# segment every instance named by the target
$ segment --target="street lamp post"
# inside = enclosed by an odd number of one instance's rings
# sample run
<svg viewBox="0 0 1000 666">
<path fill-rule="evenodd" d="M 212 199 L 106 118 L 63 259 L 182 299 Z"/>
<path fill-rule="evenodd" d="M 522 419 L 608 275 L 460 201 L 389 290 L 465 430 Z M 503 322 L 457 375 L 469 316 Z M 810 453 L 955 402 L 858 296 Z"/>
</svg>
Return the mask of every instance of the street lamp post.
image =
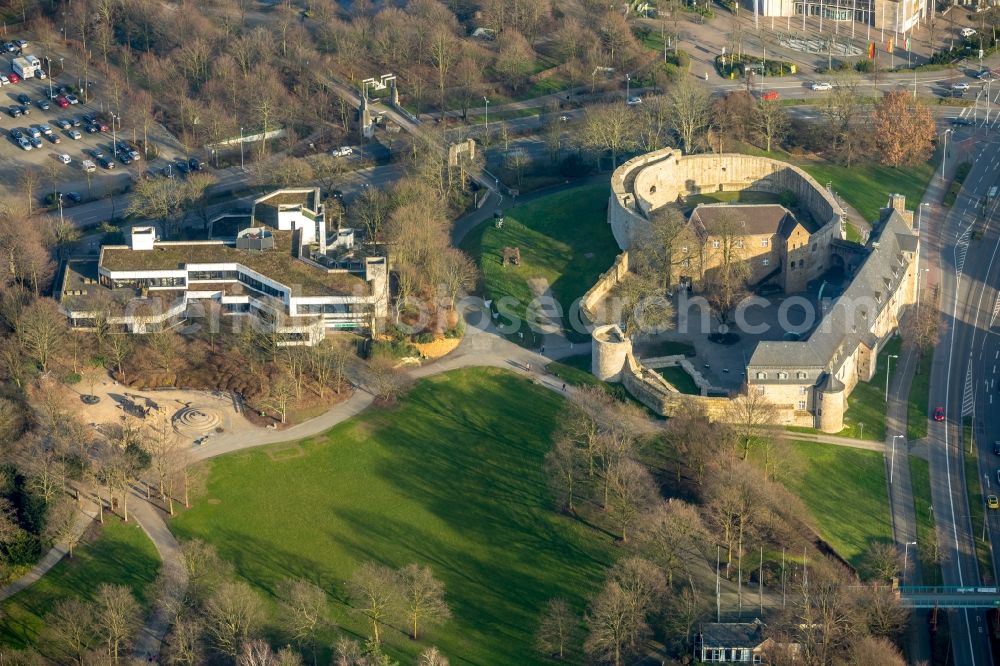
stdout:
<svg viewBox="0 0 1000 666">
<path fill-rule="evenodd" d="M 627 87 L 626 96 L 626 101 L 627 103 L 630 97 L 630 74 L 626 74 Z"/>
<path fill-rule="evenodd" d="M 904 559 L 903 568 L 901 574 L 901 578 L 905 579 L 906 572 L 908 564 L 908 547 L 917 545 L 917 541 L 910 541 L 904 543 Z"/>
<path fill-rule="evenodd" d="M 60 219 L 60 224 L 63 225 L 65 224 L 63 213 L 63 194 L 60 192 L 57 197 L 59 209 Z"/>
<path fill-rule="evenodd" d="M 944 144 L 942 158 L 942 163 L 941 178 L 943 182 L 945 178 L 945 167 L 947 155 L 947 146 L 948 136 L 953 130 L 949 128 L 944 131 Z"/>
<path fill-rule="evenodd" d="M 888 401 L 888 397 L 889 379 L 890 374 L 891 360 L 898 357 L 898 355 L 888 355 L 887 360 L 886 386 L 885 397 L 886 402 Z"/>
<path fill-rule="evenodd" d="M 48 56 L 46 56 L 47 73 L 47 77 L 49 80 L 49 99 L 51 100 L 53 97 L 52 81 L 51 66 L 51 58 Z"/>
<path fill-rule="evenodd" d="M 894 474 L 894 468 L 895 446 L 896 440 L 905 437 L 902 435 L 894 435 L 892 441 L 892 445 L 890 465 L 890 473 L 889 482 L 890 486 L 893 482 Z"/>
<path fill-rule="evenodd" d="M 489 102 L 488 98 L 484 96 L 483 99 L 484 99 L 486 112 L 485 113 L 485 139 L 487 143 L 489 139 L 488 134 L 489 134 L 488 123 L 488 106 Z"/>
<path fill-rule="evenodd" d="M 240 143 L 241 165 L 241 171 L 245 171 L 244 160 L 244 154 L 243 135 L 244 129 L 241 125 L 240 130 Z"/>
<path fill-rule="evenodd" d="M 918 312 L 920 307 L 921 282 L 922 276 L 931 270 L 928 268 L 924 268 L 918 272 L 917 290 L 916 297 L 916 305 Z"/>
</svg>

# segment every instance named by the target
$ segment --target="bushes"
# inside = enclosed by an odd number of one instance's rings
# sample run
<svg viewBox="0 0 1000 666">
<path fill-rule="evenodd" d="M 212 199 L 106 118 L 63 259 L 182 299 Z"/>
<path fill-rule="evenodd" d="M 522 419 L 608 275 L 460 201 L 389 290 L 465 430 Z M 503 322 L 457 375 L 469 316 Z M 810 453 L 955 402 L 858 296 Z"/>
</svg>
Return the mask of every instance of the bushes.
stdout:
<svg viewBox="0 0 1000 666">
<path fill-rule="evenodd" d="M 762 69 L 768 77 L 789 75 L 797 73 L 797 66 L 789 62 L 777 60 L 764 60 L 758 57 L 747 54 L 740 56 L 732 54 L 715 56 L 715 66 L 720 76 L 727 78 L 734 78 L 738 76 L 745 76 L 747 71 L 756 70 L 759 74 Z"/>
<path fill-rule="evenodd" d="M 874 72 L 875 68 L 874 61 L 867 59 L 863 59 L 855 62 L 854 68 L 857 72 L 862 73 L 870 73 Z"/>
</svg>

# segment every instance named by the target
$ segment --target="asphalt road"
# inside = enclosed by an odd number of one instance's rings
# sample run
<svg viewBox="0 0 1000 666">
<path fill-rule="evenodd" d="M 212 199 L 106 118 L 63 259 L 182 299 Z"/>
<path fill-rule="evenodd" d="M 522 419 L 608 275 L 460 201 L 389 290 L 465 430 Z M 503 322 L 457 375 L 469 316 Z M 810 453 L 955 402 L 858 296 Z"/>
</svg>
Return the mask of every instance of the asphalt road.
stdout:
<svg viewBox="0 0 1000 666">
<path fill-rule="evenodd" d="M 952 160 L 971 159 L 973 166 L 957 201 L 943 221 L 930 220 L 924 238 L 931 252 L 939 252 L 941 273 L 941 307 L 946 330 L 935 351 L 931 380 L 929 412 L 939 406 L 945 408 L 945 422 L 931 422 L 929 429 L 929 447 L 933 510 L 945 558 L 942 568 L 944 583 L 949 586 L 974 586 L 982 583 L 975 555 L 974 540 L 984 526 L 971 524 L 966 488 L 962 447 L 962 413 L 971 411 L 974 395 L 966 391 L 985 379 L 981 376 L 984 371 L 992 372 L 992 364 L 984 365 L 980 357 L 988 353 L 984 338 L 997 342 L 987 331 L 1000 276 L 1000 263 L 996 262 L 998 217 L 996 201 L 989 209 L 985 220 L 978 213 L 979 202 L 998 181 L 997 145 L 992 128 L 976 128 L 959 131 L 953 138 Z M 983 611 L 953 609 L 950 613 L 954 664 L 992 665 Z M 971 240 L 974 226 L 981 223 L 988 225 L 982 240 Z M 986 455 L 987 442 L 979 441 L 980 457 Z M 1000 527 L 996 513 L 991 511 L 990 521 Z"/>
</svg>

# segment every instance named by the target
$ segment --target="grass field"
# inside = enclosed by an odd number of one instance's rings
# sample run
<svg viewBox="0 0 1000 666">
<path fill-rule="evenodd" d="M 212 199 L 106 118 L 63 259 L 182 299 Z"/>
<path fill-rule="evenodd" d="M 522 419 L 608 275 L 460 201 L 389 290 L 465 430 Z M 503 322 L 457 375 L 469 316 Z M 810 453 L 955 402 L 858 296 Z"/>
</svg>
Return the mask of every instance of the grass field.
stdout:
<svg viewBox="0 0 1000 666">
<path fill-rule="evenodd" d="M 786 486 L 801 498 L 812 516 L 819 534 L 845 559 L 858 567 L 871 540 L 891 541 L 892 535 L 883 456 L 878 452 L 799 441 L 790 442 L 790 459 L 785 463 L 796 471 L 787 475 Z"/>
<path fill-rule="evenodd" d="M 429 643 L 437 645 L 453 664 L 539 664 L 531 644 L 538 617 L 549 597 L 563 596 L 582 617 L 587 597 L 598 588 L 615 549 L 610 539 L 551 510 L 541 460 L 549 447 L 552 425 L 564 402 L 558 395 L 502 370 L 476 369 L 453 372 L 422 380 L 395 409 L 370 412 L 308 440 L 247 451 L 211 461 L 206 491 L 213 502 L 201 501 L 171 524 L 181 539 L 199 537 L 216 544 L 222 556 L 234 563 L 238 574 L 267 594 L 284 577 L 307 577 L 331 592 L 333 620 L 348 632 L 367 636 L 366 624 L 344 606 L 344 582 L 362 561 L 377 559 L 394 568 L 413 562 L 429 565 L 444 584 L 454 619 L 417 644 L 395 630 L 388 631 L 388 651 L 408 664 Z"/>
<path fill-rule="evenodd" d="M 589 386 L 604 385 L 605 383 L 598 379 L 590 372 L 592 365 L 591 353 L 587 353 L 563 358 L 559 361 L 552 361 L 546 365 L 546 371 L 556 376 L 568 384 L 575 386 Z"/>
<path fill-rule="evenodd" d="M 881 208 L 885 206 L 891 193 L 905 194 L 908 209 L 915 211 L 934 172 L 939 156 L 935 155 L 926 163 L 895 168 L 876 164 L 855 165 L 847 167 L 816 158 L 811 159 L 791 154 L 781 149 L 775 149 L 769 153 L 753 146 L 739 146 L 738 151 L 788 161 L 802 168 L 823 187 L 831 184 L 835 192 L 854 208 L 869 222 L 877 220 Z"/>
<path fill-rule="evenodd" d="M 680 366 L 674 366 L 658 369 L 656 371 L 682 393 L 690 395 L 701 395 L 700 390 L 690 375 Z"/>
<path fill-rule="evenodd" d="M 503 227 L 485 226 L 480 234 L 473 235 L 462 245 L 480 260 L 485 294 L 490 299 L 509 299 L 511 314 L 523 321 L 526 307 L 536 296 L 529 282 L 534 280 L 536 285 L 547 284 L 565 316 L 571 307 L 596 281 L 599 275 L 610 268 L 619 250 L 606 219 L 606 207 L 609 189 L 606 184 L 580 187 L 549 195 L 506 211 Z M 503 247 L 520 247 L 521 263 L 517 266 L 501 266 Z M 527 336 L 527 325 L 523 323 L 522 328 Z"/>
<path fill-rule="evenodd" d="M 925 353 L 918 358 L 916 371 L 913 378 L 908 396 L 907 419 L 907 440 L 916 440 L 927 436 L 929 412 L 929 386 L 931 367 L 934 356 L 930 353 Z"/>
<path fill-rule="evenodd" d="M 926 548 L 930 546 L 935 538 L 935 532 L 930 485 L 929 462 L 912 455 L 908 456 L 915 510 L 917 521 L 917 532 L 918 554 L 924 553 Z M 940 565 L 934 563 L 920 556 L 922 580 L 923 585 L 942 585 L 942 577 Z"/>
<path fill-rule="evenodd" d="M 977 561 L 982 582 L 988 584 L 994 582 L 993 568 L 989 542 L 982 539 L 986 508 L 983 490 L 983 480 L 980 476 L 971 418 L 967 416 L 963 420 L 963 438 L 962 442 L 967 493 L 973 538 L 975 543 Z"/>
<path fill-rule="evenodd" d="M 874 441 L 883 441 L 886 437 L 885 426 L 886 398 L 885 400 L 886 375 L 889 355 L 898 355 L 901 347 L 901 338 L 895 337 L 888 342 L 878 356 L 875 375 L 870 382 L 859 381 L 848 398 L 848 408 L 845 412 L 845 429 L 839 434 L 843 436 Z M 892 372 L 895 373 L 898 359 L 892 359 Z"/>
<path fill-rule="evenodd" d="M 0 604 L 0 644 L 16 648 L 20 648 L 34 644 L 43 625 L 43 617 L 60 600 L 72 597 L 90 598 L 102 583 L 124 584 L 130 587 L 142 604 L 152 601 L 147 596 L 147 589 L 155 579 L 161 562 L 152 543 L 135 523 L 125 524 L 112 516 L 101 529 L 99 525 L 87 536 L 88 540 L 77 548 L 72 559 L 64 559 L 32 586 Z M 44 654 L 46 646 L 36 645 Z"/>
<path fill-rule="evenodd" d="M 799 160 L 797 163 L 823 186 L 831 182 L 833 189 L 863 216 L 869 222 L 877 220 L 881 208 L 885 206 L 891 193 L 905 194 L 907 207 L 915 211 L 934 172 L 933 162 L 899 168 L 877 165 L 866 165 L 847 167 L 825 162 Z"/>
</svg>

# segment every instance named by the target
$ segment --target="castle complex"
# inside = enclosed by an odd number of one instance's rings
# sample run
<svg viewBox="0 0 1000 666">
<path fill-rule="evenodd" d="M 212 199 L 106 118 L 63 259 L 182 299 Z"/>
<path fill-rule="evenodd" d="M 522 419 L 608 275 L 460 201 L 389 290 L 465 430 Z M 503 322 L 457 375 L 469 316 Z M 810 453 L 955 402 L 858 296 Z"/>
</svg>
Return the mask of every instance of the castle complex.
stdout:
<svg viewBox="0 0 1000 666">
<path fill-rule="evenodd" d="M 788 207 L 777 204 L 700 204 L 688 216 L 686 237 L 674 249 L 672 282 L 697 292 L 726 252 L 749 264 L 747 285 L 756 289 L 768 284 L 786 294 L 804 293 L 832 271 L 844 275 L 844 290 L 834 298 L 818 298 L 820 310 L 813 327 L 803 338 L 758 342 L 746 364 L 744 389 L 766 397 L 776 408 L 781 423 L 815 427 L 830 433 L 842 430 L 848 397 L 858 381 L 869 381 L 874 376 L 877 354 L 896 330 L 901 311 L 916 300 L 919 250 L 919 236 L 902 195 L 891 195 L 865 245 L 845 240 L 844 213 L 834 197 L 800 168 L 774 159 L 735 154 L 685 156 L 673 149 L 663 149 L 628 161 L 614 172 L 607 218 L 623 254 L 584 298 L 583 309 L 590 317 L 600 309 L 600 302 L 629 269 L 629 247 L 641 240 L 652 215 L 659 209 L 695 195 L 744 190 L 767 193 L 796 204 Z M 614 324 L 594 331 L 593 370 L 597 377 L 621 381 L 634 395 L 658 412 L 668 414 L 692 397 L 682 395 L 633 355 L 630 342 Z M 722 419 L 728 398 L 709 398 L 705 385 L 697 379 L 709 414 Z"/>
</svg>

